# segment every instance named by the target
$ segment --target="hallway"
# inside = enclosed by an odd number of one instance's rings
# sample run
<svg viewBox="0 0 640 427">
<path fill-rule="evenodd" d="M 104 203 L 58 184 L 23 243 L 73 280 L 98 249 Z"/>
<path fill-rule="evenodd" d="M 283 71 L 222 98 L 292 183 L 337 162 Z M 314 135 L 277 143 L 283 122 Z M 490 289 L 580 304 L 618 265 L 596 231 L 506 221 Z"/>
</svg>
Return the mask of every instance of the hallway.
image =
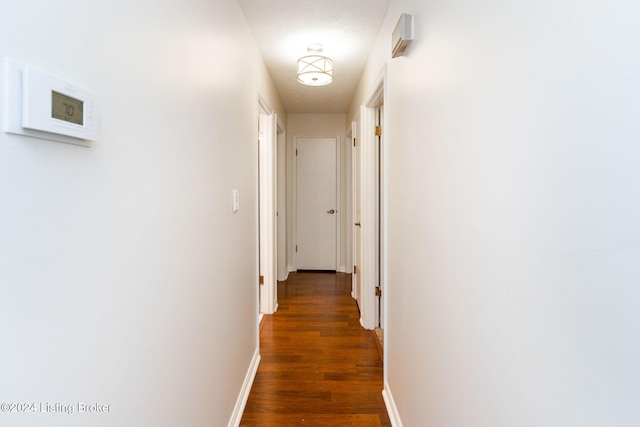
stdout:
<svg viewBox="0 0 640 427">
<path fill-rule="evenodd" d="M 382 361 L 373 333 L 360 327 L 358 309 L 350 294 L 352 276 L 345 274 L 315 273 L 291 273 L 288 280 L 278 284 L 279 309 L 274 315 L 265 317 L 260 338 L 260 351 L 262 358 L 242 419 L 241 426 L 381 426 L 391 426 L 382 398 Z"/>
</svg>

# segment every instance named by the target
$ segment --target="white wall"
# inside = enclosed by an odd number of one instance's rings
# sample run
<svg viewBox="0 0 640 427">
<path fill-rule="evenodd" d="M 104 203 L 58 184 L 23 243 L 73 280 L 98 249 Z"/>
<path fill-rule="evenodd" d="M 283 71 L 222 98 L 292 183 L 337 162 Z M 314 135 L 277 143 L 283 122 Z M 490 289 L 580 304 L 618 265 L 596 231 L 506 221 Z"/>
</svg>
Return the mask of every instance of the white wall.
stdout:
<svg viewBox="0 0 640 427">
<path fill-rule="evenodd" d="M 89 148 L 0 133 L 0 328 L 3 332 L 0 356 L 0 402 L 31 402 L 67 405 L 82 402 L 112 405 L 109 414 L 0 413 L 2 426 L 218 426 L 227 425 L 257 345 L 257 207 L 256 82 L 281 115 L 283 111 L 236 0 L 204 1 L 151 0 L 95 2 L 28 0 L 3 3 L 0 19 L 0 54 L 66 79 L 95 93 L 99 106 L 99 139 Z M 240 190 L 240 211 L 232 215 L 231 189 Z"/>
<path fill-rule="evenodd" d="M 484 0 L 393 0 L 348 116 L 351 120 L 384 64 L 388 63 L 388 81 L 386 141 L 388 219 L 386 383 L 404 426 L 640 426 L 640 219 L 640 57 L 638 53 L 640 2 L 592 0 L 579 3 L 563 0 L 522 3 Z M 390 35 L 402 11 L 415 15 L 416 39 L 405 58 L 390 59 Z"/>
<path fill-rule="evenodd" d="M 347 125 L 345 114 L 324 114 L 290 113 L 287 116 L 287 131 L 286 136 L 287 144 L 287 217 L 288 259 L 290 263 L 289 268 L 295 270 L 294 259 L 295 246 L 294 217 L 294 184 L 295 174 L 293 170 L 295 138 L 309 136 L 338 137 L 340 163 L 337 168 L 340 172 L 340 188 L 346 188 L 347 179 L 351 179 L 348 175 L 346 149 L 351 147 L 345 142 Z M 339 271 L 350 271 L 347 266 L 351 264 L 351 255 L 347 250 L 347 229 L 347 211 L 351 205 L 346 191 L 341 191 L 340 198 L 341 208 L 338 208 L 340 237 L 338 267 Z"/>
</svg>

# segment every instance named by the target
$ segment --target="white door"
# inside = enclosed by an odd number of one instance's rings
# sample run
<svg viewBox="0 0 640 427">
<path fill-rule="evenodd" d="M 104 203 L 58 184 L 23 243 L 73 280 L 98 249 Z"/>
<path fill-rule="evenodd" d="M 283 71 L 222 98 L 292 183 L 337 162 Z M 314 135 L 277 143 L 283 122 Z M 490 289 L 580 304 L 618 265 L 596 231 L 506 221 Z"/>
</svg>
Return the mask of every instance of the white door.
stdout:
<svg viewBox="0 0 640 427">
<path fill-rule="evenodd" d="M 296 139 L 296 171 L 297 243 L 296 262 L 298 270 L 336 270 L 337 200 L 337 139 L 324 137 L 301 137 Z"/>
<path fill-rule="evenodd" d="M 384 135 L 384 127 L 377 128 L 380 123 L 384 123 L 383 107 L 384 79 L 380 79 L 378 86 L 368 102 L 361 107 L 360 123 L 362 131 L 360 135 L 360 220 L 362 225 L 360 229 L 360 260 L 362 264 L 359 270 L 361 291 L 360 295 L 361 323 L 367 329 L 374 329 L 384 322 L 384 300 L 379 297 L 380 293 L 384 294 L 380 281 L 385 278 L 384 220 L 384 184 L 384 157 L 384 141 L 380 135 Z"/>
<path fill-rule="evenodd" d="M 353 250 L 354 270 L 352 278 L 353 296 L 357 301 L 359 307 L 362 307 L 361 294 L 361 269 L 362 265 L 361 258 L 361 225 L 360 221 L 361 215 L 361 202 L 360 198 L 361 190 L 361 167 L 360 144 L 357 138 L 354 138 L 353 147 L 353 211 Z"/>
<path fill-rule="evenodd" d="M 375 240 L 377 245 L 377 253 L 378 261 L 376 271 L 377 274 L 376 281 L 380 290 L 377 294 L 378 298 L 377 305 L 377 317 L 376 321 L 379 328 L 384 329 L 384 297 L 385 293 L 383 280 L 384 276 L 383 272 L 384 264 L 382 261 L 384 255 L 382 252 L 384 245 L 383 239 L 384 237 L 383 229 L 384 219 L 385 221 L 383 208 L 384 204 L 382 187 L 383 177 L 383 135 L 382 128 L 384 120 L 384 105 L 382 104 L 376 108 L 376 126 L 381 130 L 377 134 L 376 142 L 377 156 L 377 183 L 376 187 L 377 197 L 377 235 Z"/>
<path fill-rule="evenodd" d="M 277 231 L 276 214 L 276 197 L 275 162 L 276 154 L 275 133 L 277 116 L 261 106 L 258 118 L 258 197 L 258 208 L 259 228 L 258 232 L 259 244 L 259 294 L 260 314 L 273 314 L 277 307 L 276 260 L 277 253 L 276 248 Z"/>
</svg>

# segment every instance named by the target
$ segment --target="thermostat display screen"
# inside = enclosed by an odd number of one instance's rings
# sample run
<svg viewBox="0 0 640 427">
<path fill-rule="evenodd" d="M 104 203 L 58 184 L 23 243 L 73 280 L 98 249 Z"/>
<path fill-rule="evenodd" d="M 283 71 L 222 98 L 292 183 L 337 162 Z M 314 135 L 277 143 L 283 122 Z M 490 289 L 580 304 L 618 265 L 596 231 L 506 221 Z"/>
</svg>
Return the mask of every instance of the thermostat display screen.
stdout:
<svg viewBox="0 0 640 427">
<path fill-rule="evenodd" d="M 79 125 L 84 125 L 84 102 L 55 91 L 52 91 L 52 117 L 61 120 Z"/>
</svg>

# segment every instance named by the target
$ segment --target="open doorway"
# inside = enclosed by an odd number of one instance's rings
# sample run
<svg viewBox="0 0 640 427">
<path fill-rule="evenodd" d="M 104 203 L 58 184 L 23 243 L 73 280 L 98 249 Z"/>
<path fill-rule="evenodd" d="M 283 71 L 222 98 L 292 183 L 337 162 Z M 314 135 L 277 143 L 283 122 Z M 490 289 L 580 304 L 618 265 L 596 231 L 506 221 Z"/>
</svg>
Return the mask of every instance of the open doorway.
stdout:
<svg viewBox="0 0 640 427">
<path fill-rule="evenodd" d="M 258 261 L 259 278 L 258 282 L 259 292 L 259 305 L 260 321 L 265 314 L 273 314 L 277 309 L 277 287 L 276 283 L 277 261 L 277 188 L 276 169 L 277 147 L 277 117 L 267 100 L 258 91 L 258 117 L 257 121 L 258 131 L 258 231 L 259 250 Z"/>
<path fill-rule="evenodd" d="M 385 296 L 385 216 L 384 212 L 385 196 L 384 154 L 385 150 L 384 137 L 384 110 L 385 72 L 384 68 L 370 96 L 362 107 L 357 120 L 361 138 L 357 138 L 353 153 L 354 161 L 354 226 L 353 230 L 354 248 L 354 257 L 356 268 L 354 276 L 354 286 L 361 312 L 361 324 L 365 329 L 379 329 L 381 334 L 384 328 Z"/>
</svg>

